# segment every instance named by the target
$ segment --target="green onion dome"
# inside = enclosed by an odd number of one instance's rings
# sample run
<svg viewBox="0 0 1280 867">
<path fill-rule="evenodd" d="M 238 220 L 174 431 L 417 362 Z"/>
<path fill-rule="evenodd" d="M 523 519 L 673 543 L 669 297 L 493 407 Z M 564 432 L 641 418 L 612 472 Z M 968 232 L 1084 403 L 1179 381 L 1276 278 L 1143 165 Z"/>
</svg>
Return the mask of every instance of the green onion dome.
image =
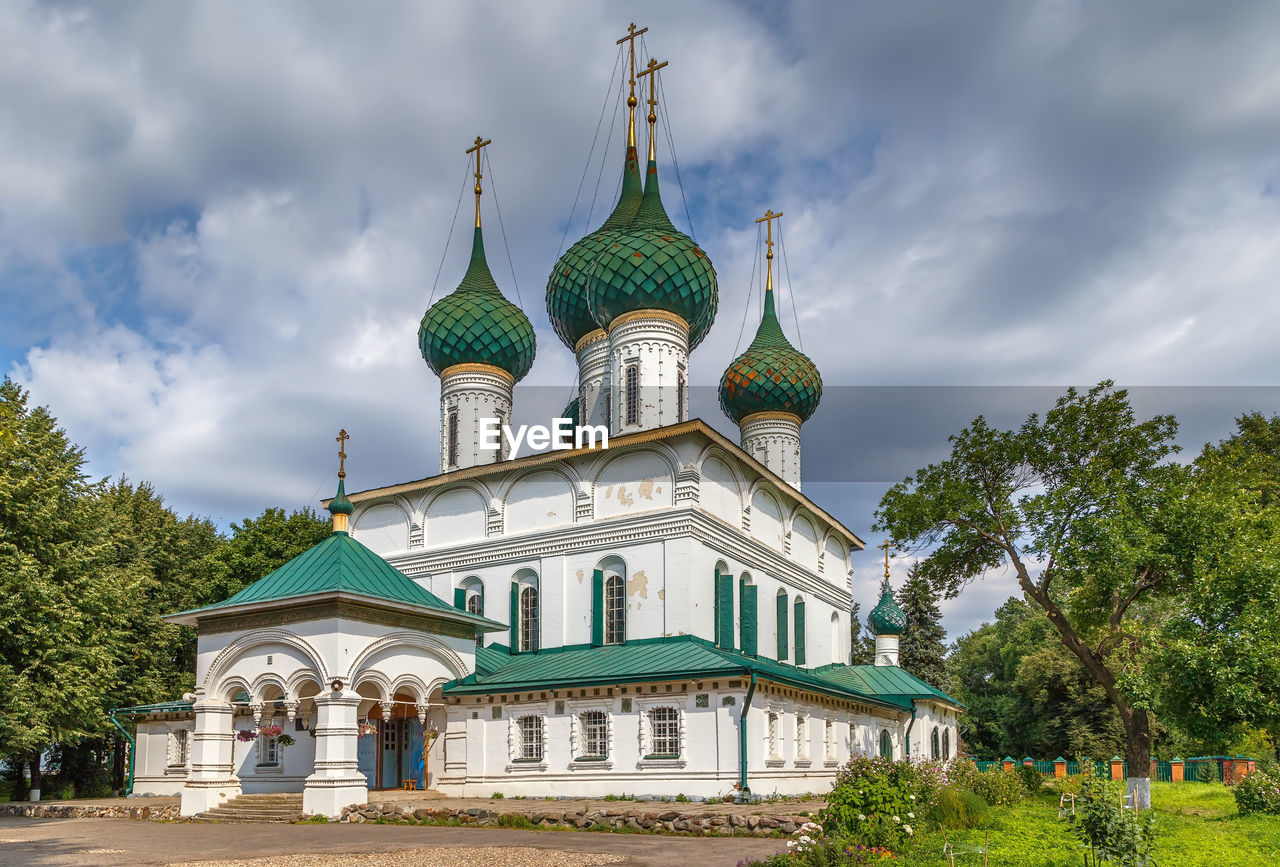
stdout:
<svg viewBox="0 0 1280 867">
<path fill-rule="evenodd" d="M 818 369 L 807 356 L 793 347 L 785 336 L 776 315 L 773 290 L 766 288 L 764 313 L 755 337 L 746 350 L 731 363 L 722 378 L 719 388 L 719 400 L 724 413 L 736 423 L 757 412 L 783 412 L 795 415 L 804 423 L 816 410 L 822 395 L 822 382 Z"/>
<path fill-rule="evenodd" d="M 907 624 L 906 616 L 899 606 L 894 597 L 887 577 L 882 583 L 882 593 L 881 598 L 875 608 L 869 613 L 867 621 L 869 630 L 872 635 L 899 635 L 904 632 Z"/>
<path fill-rule="evenodd" d="M 547 312 L 556 334 L 572 351 L 583 337 L 599 328 L 589 310 L 586 291 L 589 271 L 596 258 L 607 246 L 607 233 L 628 228 L 641 204 L 642 188 L 636 149 L 634 145 L 627 147 L 620 198 L 614 210 L 600 228 L 576 242 L 560 257 L 548 278 L 546 300 Z"/>
<path fill-rule="evenodd" d="M 533 326 L 523 312 L 503 296 L 491 274 L 485 258 L 481 227 L 476 226 L 471 261 L 463 280 L 456 290 L 430 307 L 422 319 L 419 331 L 419 345 L 423 358 L 437 375 L 452 366 L 464 363 L 488 364 L 503 369 L 518 381 L 527 374 L 533 362 L 536 348 Z"/>
<path fill-rule="evenodd" d="M 340 478 L 335 496 L 330 502 L 328 509 L 332 515 L 351 515 L 354 510 L 354 506 L 345 493 L 344 480 Z"/>
<path fill-rule="evenodd" d="M 580 397 L 575 397 L 563 410 L 560 417 L 570 419 L 575 427 L 580 424 Z"/>
<path fill-rule="evenodd" d="M 696 347 L 707 334 L 714 320 L 718 299 L 716 275 L 710 260 L 691 238 L 675 229 L 661 202 L 656 162 L 650 159 L 642 202 L 629 228 L 605 234 L 606 248 L 597 257 L 590 271 L 587 287 L 588 300 L 593 318 L 600 327 L 607 329 L 614 320 L 625 313 L 648 309 L 658 309 L 678 315 L 690 326 L 689 349 Z"/>
</svg>

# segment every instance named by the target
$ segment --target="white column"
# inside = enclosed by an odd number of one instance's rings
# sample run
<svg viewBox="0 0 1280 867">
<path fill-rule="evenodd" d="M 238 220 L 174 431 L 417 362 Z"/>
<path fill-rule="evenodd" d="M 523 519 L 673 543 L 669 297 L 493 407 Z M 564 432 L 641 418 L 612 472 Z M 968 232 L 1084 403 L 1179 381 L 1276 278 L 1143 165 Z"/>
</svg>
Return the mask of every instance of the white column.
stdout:
<svg viewBox="0 0 1280 867">
<path fill-rule="evenodd" d="M 486 448 L 481 446 L 481 425 L 484 419 L 498 419 L 500 424 L 510 424 L 515 379 L 509 373 L 493 365 L 468 363 L 451 366 L 441 373 L 441 448 L 440 463 L 442 472 L 474 466 L 496 463 L 506 457 L 500 437 L 496 448 Z M 451 445 L 451 435 L 456 432 L 457 446 Z M 456 414 L 456 423 L 450 418 Z"/>
<path fill-rule="evenodd" d="M 897 666 L 899 662 L 899 635 L 875 635 L 875 666 Z"/>
<path fill-rule="evenodd" d="M 688 369 L 688 326 L 680 316 L 661 310 L 638 310 L 618 316 L 610 325 L 608 375 L 611 391 L 610 434 L 615 436 L 672 425 L 688 419 L 687 383 Z M 634 401 L 634 418 L 629 413 L 629 400 Z M 628 373 L 632 368 L 636 371 L 634 378 Z M 628 382 L 636 385 L 629 391 Z"/>
<path fill-rule="evenodd" d="M 577 357 L 579 372 L 579 425 L 609 425 L 608 400 L 610 347 L 607 334 L 600 328 L 583 337 L 578 343 L 575 352 Z"/>
<path fill-rule="evenodd" d="M 202 698 L 194 703 L 195 721 L 188 775 L 181 793 L 180 815 L 190 816 L 215 808 L 241 793 L 240 780 L 234 775 L 233 756 L 234 739 L 233 726 L 233 706 L 226 702 Z"/>
<path fill-rule="evenodd" d="M 783 412 L 759 412 L 744 417 L 740 423 L 741 445 L 746 452 L 798 491 L 801 486 L 801 442 L 800 437 L 801 419 L 794 414 Z"/>
<path fill-rule="evenodd" d="M 345 806 L 367 803 L 367 780 L 358 767 L 357 743 L 359 735 L 357 713 L 361 697 L 352 690 L 324 692 L 314 698 L 317 716 L 315 730 L 316 740 L 314 773 L 307 777 L 303 798 L 303 811 L 308 814 L 338 817 Z"/>
</svg>

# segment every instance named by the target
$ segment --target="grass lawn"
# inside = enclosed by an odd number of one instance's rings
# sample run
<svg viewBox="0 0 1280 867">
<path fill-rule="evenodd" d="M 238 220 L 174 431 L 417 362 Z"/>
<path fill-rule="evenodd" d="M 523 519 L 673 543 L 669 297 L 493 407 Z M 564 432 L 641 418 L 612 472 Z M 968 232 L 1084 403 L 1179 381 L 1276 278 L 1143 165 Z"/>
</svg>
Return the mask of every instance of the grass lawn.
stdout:
<svg viewBox="0 0 1280 867">
<path fill-rule="evenodd" d="M 1155 860 L 1161 865 L 1202 865 L 1207 866 L 1280 864 L 1280 816 L 1239 816 L 1229 789 L 1218 784 L 1152 782 L 1152 798 L 1156 835 Z M 1081 845 L 1057 816 L 1057 797 L 1046 791 L 1015 806 L 992 809 L 985 828 L 947 833 L 951 841 L 981 845 L 985 832 L 990 832 L 990 865 L 1082 865 Z M 896 864 L 941 864 L 942 835 L 934 832 L 916 840 L 910 851 L 901 852 Z M 981 864 L 981 855 L 957 858 L 957 865 Z"/>
</svg>

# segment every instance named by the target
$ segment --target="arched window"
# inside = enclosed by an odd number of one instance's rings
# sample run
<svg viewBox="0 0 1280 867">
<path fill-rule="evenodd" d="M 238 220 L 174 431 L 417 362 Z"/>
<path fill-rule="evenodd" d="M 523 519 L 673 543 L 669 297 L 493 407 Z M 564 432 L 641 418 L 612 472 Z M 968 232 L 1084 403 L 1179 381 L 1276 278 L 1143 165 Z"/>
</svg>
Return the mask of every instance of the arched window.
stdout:
<svg viewBox="0 0 1280 867">
<path fill-rule="evenodd" d="M 804 599 L 797 597 L 794 603 L 794 627 L 795 631 L 794 638 L 794 661 L 797 666 L 806 665 L 806 618 L 805 613 L 806 609 Z"/>
<path fill-rule="evenodd" d="M 639 405 L 640 395 L 639 396 L 638 364 L 630 364 L 625 367 L 625 383 L 624 387 L 625 409 L 625 424 L 638 424 Z"/>
<path fill-rule="evenodd" d="M 520 592 L 520 650 L 525 652 L 539 650 L 539 609 L 538 588 L 531 586 L 524 586 Z"/>
<path fill-rule="evenodd" d="M 675 707 L 658 707 L 648 711 L 652 749 L 650 757 L 667 758 L 677 758 L 680 754 L 680 746 L 679 713 Z"/>
<path fill-rule="evenodd" d="M 542 760 L 543 754 L 543 724 L 540 716 L 529 715 L 519 718 L 518 725 L 520 738 L 518 759 L 528 761 Z"/>
<path fill-rule="evenodd" d="M 935 760 L 939 759 L 941 750 L 940 745 L 940 740 L 938 727 L 934 726 L 931 733 L 931 758 Z"/>
<path fill-rule="evenodd" d="M 459 428 L 458 411 L 452 410 L 448 413 L 447 428 L 447 463 L 449 468 L 457 467 L 459 460 L 459 446 L 458 442 Z"/>
<path fill-rule="evenodd" d="M 602 711 L 588 711 L 580 714 L 579 721 L 581 729 L 581 753 L 578 758 L 589 760 L 602 760 L 608 757 L 608 716 Z"/>
<path fill-rule="evenodd" d="M 780 757 L 780 748 L 779 715 L 775 712 L 769 712 L 767 720 L 768 746 L 770 757 Z"/>
<path fill-rule="evenodd" d="M 893 746 L 891 736 L 887 729 L 882 729 L 880 736 L 880 742 L 879 746 L 880 752 L 880 756 L 886 758 L 893 758 Z"/>
<path fill-rule="evenodd" d="M 624 581 L 621 575 L 614 573 L 606 577 L 604 587 L 605 644 L 622 644 L 625 639 L 625 594 Z"/>
<path fill-rule="evenodd" d="M 943 760 L 948 760 L 951 758 L 950 747 L 950 729 L 944 729 L 942 736 L 942 756 Z"/>
<path fill-rule="evenodd" d="M 477 576 L 463 580 L 462 590 L 465 595 L 465 609 L 468 613 L 478 616 L 484 616 L 484 589 L 483 584 Z M 484 634 L 478 632 L 476 636 L 476 646 L 484 646 Z"/>
</svg>

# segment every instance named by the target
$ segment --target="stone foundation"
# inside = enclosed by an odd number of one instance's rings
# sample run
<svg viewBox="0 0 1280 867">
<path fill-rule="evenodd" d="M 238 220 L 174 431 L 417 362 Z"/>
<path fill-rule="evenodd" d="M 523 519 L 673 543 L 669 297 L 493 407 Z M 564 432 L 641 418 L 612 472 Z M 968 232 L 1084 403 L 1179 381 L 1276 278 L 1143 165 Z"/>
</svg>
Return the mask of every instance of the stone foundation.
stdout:
<svg viewBox="0 0 1280 867">
<path fill-rule="evenodd" d="M 36 818 L 65 819 L 94 818 L 119 818 L 137 820 L 172 821 L 180 819 L 178 805 L 152 805 L 132 806 L 86 805 L 48 803 L 31 803 L 29 804 L 0 804 L 0 817 L 12 817 L 16 816 Z"/>
</svg>

